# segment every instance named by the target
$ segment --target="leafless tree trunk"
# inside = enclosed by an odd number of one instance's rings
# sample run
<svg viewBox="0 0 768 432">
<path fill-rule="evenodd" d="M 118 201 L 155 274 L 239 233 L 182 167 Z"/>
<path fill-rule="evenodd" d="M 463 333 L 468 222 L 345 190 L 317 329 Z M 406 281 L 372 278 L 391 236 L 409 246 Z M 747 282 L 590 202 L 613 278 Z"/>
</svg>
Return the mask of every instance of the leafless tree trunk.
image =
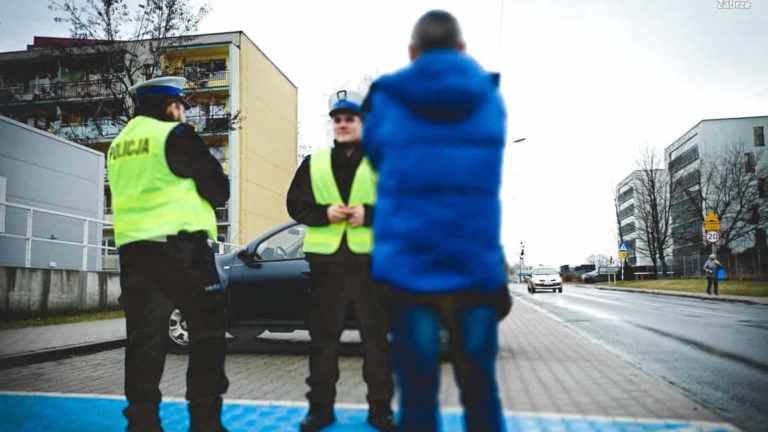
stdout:
<svg viewBox="0 0 768 432">
<path fill-rule="evenodd" d="M 667 172 L 663 168 L 663 159 L 653 148 L 647 148 L 642 154 L 638 164 L 635 191 L 635 207 L 636 229 L 638 234 L 644 241 L 644 245 L 636 244 L 637 250 L 648 255 L 652 261 L 655 273 L 661 272 L 662 276 L 666 277 L 666 262 L 665 255 L 671 245 L 670 220 L 670 192 Z"/>
</svg>

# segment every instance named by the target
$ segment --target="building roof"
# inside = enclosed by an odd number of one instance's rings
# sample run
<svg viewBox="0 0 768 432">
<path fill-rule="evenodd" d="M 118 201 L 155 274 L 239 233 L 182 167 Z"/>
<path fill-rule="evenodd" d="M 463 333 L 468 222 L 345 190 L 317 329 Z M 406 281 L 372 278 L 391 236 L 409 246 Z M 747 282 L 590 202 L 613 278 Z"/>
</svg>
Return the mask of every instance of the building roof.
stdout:
<svg viewBox="0 0 768 432">
<path fill-rule="evenodd" d="M 95 47 L 106 44 L 116 44 L 129 41 L 112 41 L 89 39 L 66 38 L 39 36 L 34 36 L 34 43 L 27 46 L 26 50 L 0 52 L 0 61 L 31 60 L 38 59 L 55 50 L 70 48 L 78 48 Z M 240 48 L 240 34 L 257 49 L 293 87 L 297 88 L 296 84 L 261 50 L 245 32 L 241 30 L 239 31 L 212 33 L 172 37 L 167 39 L 189 39 L 180 45 L 168 47 L 173 48 L 186 47 L 190 45 L 200 46 L 224 43 L 231 43 Z M 158 39 L 144 39 L 139 42 L 147 42 Z"/>
<path fill-rule="evenodd" d="M 673 146 L 679 141 L 704 122 L 718 121 L 731 120 L 741 120 L 759 118 L 768 118 L 768 114 L 763 116 L 751 116 L 741 117 L 723 118 L 705 119 L 701 120 L 692 127 L 690 128 L 678 138 L 665 148 L 665 154 L 669 148 Z"/>
</svg>

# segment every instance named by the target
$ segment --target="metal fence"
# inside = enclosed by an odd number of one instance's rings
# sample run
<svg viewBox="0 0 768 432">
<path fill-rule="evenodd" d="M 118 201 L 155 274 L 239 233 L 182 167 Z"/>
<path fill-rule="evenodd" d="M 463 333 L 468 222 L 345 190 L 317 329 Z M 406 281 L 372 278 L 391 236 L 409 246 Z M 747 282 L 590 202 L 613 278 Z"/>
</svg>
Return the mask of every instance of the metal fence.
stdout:
<svg viewBox="0 0 768 432">
<path fill-rule="evenodd" d="M 102 231 L 113 226 L 112 222 L 3 201 L 0 201 L 0 266 L 47 268 L 99 271 L 119 269 L 119 259 L 117 255 L 117 248 L 103 243 Z M 222 242 L 213 242 L 212 247 L 217 254 L 225 254 L 242 247 L 237 244 Z"/>
<path fill-rule="evenodd" d="M 103 228 L 112 225 L 107 221 L 3 201 L 0 204 L 0 263 L 6 266 L 73 269 L 99 271 L 102 267 L 102 255 L 112 248 L 101 244 Z"/>
<path fill-rule="evenodd" d="M 736 279 L 751 279 L 768 280 L 768 253 L 759 249 L 751 249 L 741 253 L 717 253 L 717 259 L 725 269 L 727 278 Z M 704 277 L 703 266 L 709 255 L 687 255 L 685 256 L 676 256 L 669 264 L 669 269 L 674 272 L 674 277 Z"/>
</svg>

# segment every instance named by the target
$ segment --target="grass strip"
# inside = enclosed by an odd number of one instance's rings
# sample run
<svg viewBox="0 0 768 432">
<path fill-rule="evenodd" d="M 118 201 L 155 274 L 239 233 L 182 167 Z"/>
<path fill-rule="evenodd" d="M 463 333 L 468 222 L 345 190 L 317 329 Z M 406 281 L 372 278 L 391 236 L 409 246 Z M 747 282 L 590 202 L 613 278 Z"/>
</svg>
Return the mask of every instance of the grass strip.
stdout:
<svg viewBox="0 0 768 432">
<path fill-rule="evenodd" d="M 628 288 L 677 291 L 706 293 L 707 280 L 704 278 L 697 278 L 695 279 L 665 279 L 647 280 L 619 281 L 610 283 L 606 282 L 600 282 L 596 285 L 605 286 L 612 286 Z M 727 295 L 763 297 L 768 295 L 768 282 L 760 281 L 722 280 L 719 283 L 719 293 Z"/>
<path fill-rule="evenodd" d="M 0 321 L 0 330 L 22 328 L 35 326 L 48 325 L 83 322 L 88 321 L 107 319 L 120 318 L 124 317 L 124 310 L 110 310 L 104 311 L 53 316 L 34 318 L 13 319 Z"/>
</svg>

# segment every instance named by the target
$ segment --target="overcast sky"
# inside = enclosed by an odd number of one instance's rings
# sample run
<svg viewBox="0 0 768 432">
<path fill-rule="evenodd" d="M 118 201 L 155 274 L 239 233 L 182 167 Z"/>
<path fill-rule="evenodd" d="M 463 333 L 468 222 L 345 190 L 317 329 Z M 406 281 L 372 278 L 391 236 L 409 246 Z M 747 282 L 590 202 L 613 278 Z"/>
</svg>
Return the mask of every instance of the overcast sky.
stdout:
<svg viewBox="0 0 768 432">
<path fill-rule="evenodd" d="M 508 136 L 502 192 L 503 210 L 503 241 L 510 260 L 515 261 L 523 241 L 528 264 L 581 264 L 592 254 L 617 255 L 616 224 L 612 199 L 614 186 L 634 170 L 641 150 L 648 145 L 661 151 L 702 119 L 768 115 L 768 12 L 765 1 L 752 1 L 749 10 L 719 10 L 717 0 L 689 0 L 650 2 L 643 0 L 436 1 L 422 0 L 359 1 L 313 0 L 291 1 L 209 0 L 213 10 L 201 24 L 200 33 L 243 30 L 299 88 L 300 141 L 318 149 L 329 146 L 327 98 L 332 91 L 345 87 L 356 88 L 364 78 L 390 72 L 407 65 L 407 46 L 412 25 L 421 14 L 435 7 L 454 13 L 462 25 L 469 53 L 488 69 L 502 72 L 502 90 L 508 109 Z M 0 51 L 22 50 L 35 36 L 68 36 L 67 27 L 53 23 L 47 0 L 31 0 L 4 5 L 0 21 Z M 515 145 L 510 141 L 523 137 L 527 139 Z"/>
</svg>

